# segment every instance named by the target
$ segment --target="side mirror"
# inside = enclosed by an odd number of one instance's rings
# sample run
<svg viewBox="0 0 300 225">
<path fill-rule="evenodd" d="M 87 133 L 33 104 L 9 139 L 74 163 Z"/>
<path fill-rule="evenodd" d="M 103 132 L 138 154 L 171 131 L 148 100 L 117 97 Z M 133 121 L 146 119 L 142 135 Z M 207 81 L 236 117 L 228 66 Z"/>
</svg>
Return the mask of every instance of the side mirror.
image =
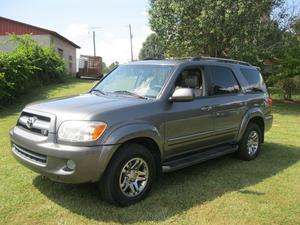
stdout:
<svg viewBox="0 0 300 225">
<path fill-rule="evenodd" d="M 176 102 L 182 102 L 191 101 L 195 98 L 194 97 L 193 89 L 189 88 L 178 88 L 180 89 L 176 89 L 173 94 L 169 99 L 170 100 Z"/>
</svg>

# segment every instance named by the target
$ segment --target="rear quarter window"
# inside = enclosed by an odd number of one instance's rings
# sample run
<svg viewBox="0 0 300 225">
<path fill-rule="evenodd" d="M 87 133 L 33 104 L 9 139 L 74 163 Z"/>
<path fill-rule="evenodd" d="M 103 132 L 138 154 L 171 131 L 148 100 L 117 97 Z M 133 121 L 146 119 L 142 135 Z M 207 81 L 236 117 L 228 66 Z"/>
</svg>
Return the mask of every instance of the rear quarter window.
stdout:
<svg viewBox="0 0 300 225">
<path fill-rule="evenodd" d="M 250 69 L 240 68 L 241 71 L 248 83 L 248 87 L 246 87 L 250 89 L 253 88 L 260 88 L 264 86 L 263 78 L 262 77 L 259 71 L 254 69 Z"/>
</svg>

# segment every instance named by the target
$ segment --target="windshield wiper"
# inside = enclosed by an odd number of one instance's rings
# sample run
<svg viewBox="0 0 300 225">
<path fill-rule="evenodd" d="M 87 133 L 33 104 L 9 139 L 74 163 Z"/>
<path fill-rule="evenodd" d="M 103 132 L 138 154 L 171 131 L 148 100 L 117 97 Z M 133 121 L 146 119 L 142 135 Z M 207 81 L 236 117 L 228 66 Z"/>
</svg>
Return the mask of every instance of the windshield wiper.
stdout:
<svg viewBox="0 0 300 225">
<path fill-rule="evenodd" d="M 124 90 L 125 91 L 114 91 L 113 93 L 119 94 L 123 94 L 136 97 L 143 99 L 147 99 L 147 97 L 142 96 L 132 92 Z"/>
<path fill-rule="evenodd" d="M 92 91 L 91 89 L 91 92 L 95 92 L 99 93 L 103 95 L 104 95 L 106 94 L 102 91 L 97 89 L 93 89 Z"/>
</svg>

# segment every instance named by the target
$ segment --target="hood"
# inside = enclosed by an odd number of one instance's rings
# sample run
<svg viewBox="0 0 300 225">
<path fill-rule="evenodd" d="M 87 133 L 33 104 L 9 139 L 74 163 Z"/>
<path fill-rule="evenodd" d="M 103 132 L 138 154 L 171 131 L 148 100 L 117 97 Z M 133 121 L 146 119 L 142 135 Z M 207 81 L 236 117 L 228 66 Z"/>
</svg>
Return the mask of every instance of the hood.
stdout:
<svg viewBox="0 0 300 225">
<path fill-rule="evenodd" d="M 145 100 L 132 97 L 123 96 L 101 95 L 97 95 L 89 93 L 85 94 L 54 99 L 52 100 L 31 103 L 25 107 L 28 109 L 54 114 L 60 120 L 72 120 L 74 119 L 79 120 L 83 120 L 93 118 L 97 115 L 107 112 L 122 108 L 130 107 L 138 104 L 142 104 Z"/>
</svg>

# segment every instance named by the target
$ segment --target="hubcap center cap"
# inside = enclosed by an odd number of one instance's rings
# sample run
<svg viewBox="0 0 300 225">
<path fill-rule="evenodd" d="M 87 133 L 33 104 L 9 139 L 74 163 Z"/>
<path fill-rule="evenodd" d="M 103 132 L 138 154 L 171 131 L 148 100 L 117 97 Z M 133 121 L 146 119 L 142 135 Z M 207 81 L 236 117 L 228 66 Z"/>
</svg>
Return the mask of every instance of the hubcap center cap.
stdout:
<svg viewBox="0 0 300 225">
<path fill-rule="evenodd" d="M 128 179 L 131 181 L 135 181 L 136 180 L 138 175 L 137 171 L 131 170 L 128 175 Z"/>
</svg>

